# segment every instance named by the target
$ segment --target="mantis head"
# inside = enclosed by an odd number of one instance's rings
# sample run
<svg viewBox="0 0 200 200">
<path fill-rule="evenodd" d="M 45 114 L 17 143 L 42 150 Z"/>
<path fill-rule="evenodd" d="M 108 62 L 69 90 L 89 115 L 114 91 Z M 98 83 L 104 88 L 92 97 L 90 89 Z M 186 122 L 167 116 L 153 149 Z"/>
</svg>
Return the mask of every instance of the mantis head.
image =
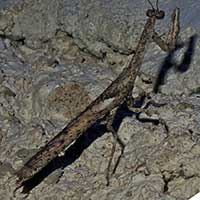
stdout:
<svg viewBox="0 0 200 200">
<path fill-rule="evenodd" d="M 152 8 L 153 9 L 148 9 L 146 13 L 146 14 L 148 17 L 152 17 L 155 16 L 157 20 L 158 19 L 163 19 L 165 15 L 165 12 L 163 10 L 159 10 L 158 5 L 158 0 L 156 2 L 156 9 L 155 9 L 150 1 L 151 0 L 147 0 L 151 6 Z"/>
</svg>

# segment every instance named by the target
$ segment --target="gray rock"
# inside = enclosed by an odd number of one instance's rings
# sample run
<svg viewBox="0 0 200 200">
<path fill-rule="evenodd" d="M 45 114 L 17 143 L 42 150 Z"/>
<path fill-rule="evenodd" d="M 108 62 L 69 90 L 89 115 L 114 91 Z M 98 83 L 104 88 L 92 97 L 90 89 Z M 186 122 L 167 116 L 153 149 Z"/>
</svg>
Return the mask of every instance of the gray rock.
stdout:
<svg viewBox="0 0 200 200">
<path fill-rule="evenodd" d="M 15 187 L 14 169 L 18 169 L 42 146 L 54 136 L 75 116 L 79 113 L 106 88 L 117 75 L 126 64 L 137 43 L 145 21 L 145 9 L 151 7 L 144 1 L 128 0 L 94 1 L 76 0 L 42 1 L 36 0 L 16 1 L 18 0 L 0 1 L 0 34 L 2 38 L 0 42 L 0 163 L 1 172 L 0 195 L 1 199 L 12 199 L 12 192 Z M 106 186 L 105 174 L 111 151 L 113 139 L 110 133 L 106 133 L 91 143 L 76 160 L 62 170 L 56 170 L 32 191 L 27 199 L 138 199 L 185 200 L 199 192 L 200 183 L 199 176 L 200 129 L 199 74 L 199 41 L 197 40 L 194 51 L 194 56 L 189 69 L 183 73 L 177 73 L 175 69 L 170 70 L 165 80 L 165 84 L 161 86 L 158 94 L 153 94 L 152 90 L 158 71 L 167 55 L 152 43 L 148 49 L 142 69 L 144 77 L 138 78 L 133 93 L 135 97 L 144 90 L 150 93 L 152 99 L 157 102 L 167 104 L 161 107 L 149 107 L 150 111 L 140 117 L 163 120 L 169 129 L 168 134 L 164 124 L 143 123 L 135 119 L 135 116 L 124 117 L 117 133 L 126 145 L 124 154 L 115 173 L 110 180 L 110 186 Z M 166 18 L 157 24 L 157 30 L 161 33 L 167 31 L 170 18 L 170 14 L 175 6 L 181 7 L 181 28 L 180 41 L 187 41 L 195 34 L 199 34 L 198 19 L 198 1 L 166 1 L 158 3 L 160 7 L 166 10 Z M 179 64 L 187 46 L 176 52 L 174 59 Z M 93 133 L 85 136 L 84 145 L 89 141 L 92 136 L 99 133 Z M 118 145 L 114 157 L 115 161 L 121 151 Z M 20 195 L 14 199 L 23 199 Z M 192 12 L 188 12 L 191 8 Z M 8 179 L 11 175 L 12 179 Z"/>
</svg>

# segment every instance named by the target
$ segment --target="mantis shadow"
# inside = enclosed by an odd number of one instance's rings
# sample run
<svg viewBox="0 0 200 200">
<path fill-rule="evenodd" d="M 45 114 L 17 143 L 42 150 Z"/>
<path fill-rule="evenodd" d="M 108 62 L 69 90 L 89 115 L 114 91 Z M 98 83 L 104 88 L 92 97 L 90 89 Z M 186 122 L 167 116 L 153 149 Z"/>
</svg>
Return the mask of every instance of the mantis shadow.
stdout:
<svg viewBox="0 0 200 200">
<path fill-rule="evenodd" d="M 186 72 L 189 68 L 191 64 L 195 51 L 195 47 L 197 39 L 197 34 L 193 34 L 189 39 L 186 50 L 183 56 L 181 63 L 178 66 L 173 60 L 175 52 L 184 46 L 184 44 L 176 44 L 175 48 L 169 52 L 164 61 L 161 67 L 156 80 L 154 87 L 154 92 L 157 93 L 159 92 L 159 87 L 164 84 L 164 81 L 167 74 L 169 70 L 173 67 L 175 67 L 175 70 L 182 73 Z"/>
</svg>

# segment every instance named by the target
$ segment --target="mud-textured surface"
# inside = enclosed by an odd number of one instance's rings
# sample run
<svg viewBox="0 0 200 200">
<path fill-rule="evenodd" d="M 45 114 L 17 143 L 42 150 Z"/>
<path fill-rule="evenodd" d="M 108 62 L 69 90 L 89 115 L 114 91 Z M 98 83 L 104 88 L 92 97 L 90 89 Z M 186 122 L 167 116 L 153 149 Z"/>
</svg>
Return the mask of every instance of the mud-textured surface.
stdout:
<svg viewBox="0 0 200 200">
<path fill-rule="evenodd" d="M 145 20 L 145 9 L 150 6 L 144 1 L 130 0 L 121 1 L 111 0 L 96 1 L 84 0 L 54 0 L 50 1 L 28 0 L 10 0 L 0 2 L 0 153 L 0 199 L 22 199 L 22 195 L 18 194 L 14 198 L 12 193 L 15 188 L 15 179 L 14 172 L 18 169 L 42 146 L 62 129 L 70 119 L 75 116 L 107 87 L 127 63 L 136 45 Z M 99 129 L 90 131 L 68 150 L 61 163 L 55 163 L 54 171 L 32 190 L 27 199 L 73 199 L 106 199 L 141 200 L 145 199 L 160 200 L 185 200 L 199 192 L 200 184 L 200 93 L 200 58 L 200 43 L 195 34 L 200 34 L 198 18 L 200 5 L 198 1 L 172 1 L 168 0 L 160 2 L 160 7 L 165 8 L 166 18 L 158 23 L 157 29 L 161 33 L 167 30 L 171 12 L 176 5 L 181 8 L 181 30 L 180 41 L 186 41 L 184 48 L 176 52 L 173 60 L 177 65 L 181 63 L 184 54 L 191 39 L 194 45 L 189 49 L 188 54 L 194 56 L 189 66 L 184 65 L 181 72 L 176 68 L 171 68 L 167 74 L 164 85 L 160 86 L 158 95 L 152 92 L 158 71 L 167 55 L 160 50 L 155 44 L 151 44 L 145 58 L 142 70 L 146 75 L 138 78 L 133 95 L 141 94 L 143 90 L 147 91 L 156 102 L 165 103 L 162 107 L 149 107 L 154 111 L 151 116 L 141 115 L 141 117 L 156 119 L 161 118 L 166 122 L 169 130 L 168 135 L 162 124 L 155 125 L 149 122 L 143 122 L 136 120 L 135 115 L 125 117 L 120 125 L 118 133 L 126 145 L 124 154 L 115 173 L 110 182 L 110 186 L 106 186 L 105 173 L 111 151 L 113 138 L 110 133 L 101 134 Z M 118 147 L 116 158 L 120 151 Z"/>
</svg>

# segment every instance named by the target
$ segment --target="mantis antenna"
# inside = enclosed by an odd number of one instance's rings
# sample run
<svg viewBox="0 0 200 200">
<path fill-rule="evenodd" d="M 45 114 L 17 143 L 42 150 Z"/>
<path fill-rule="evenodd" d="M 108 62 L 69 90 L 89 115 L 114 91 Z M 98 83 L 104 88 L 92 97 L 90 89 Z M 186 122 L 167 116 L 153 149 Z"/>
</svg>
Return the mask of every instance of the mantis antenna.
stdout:
<svg viewBox="0 0 200 200">
<path fill-rule="evenodd" d="M 156 2 L 156 6 L 157 12 L 159 10 L 158 5 L 158 1 L 160 0 L 157 0 Z"/>
<path fill-rule="evenodd" d="M 154 9 L 153 5 L 150 0 L 147 0 L 148 4 L 149 3 L 153 10 L 155 10 L 155 7 Z"/>
<path fill-rule="evenodd" d="M 155 9 L 153 5 L 150 0 L 147 0 L 150 5 L 151 6 L 154 11 Z M 157 0 L 156 2 L 156 6 L 157 12 L 159 10 L 158 5 L 159 0 Z"/>
</svg>

